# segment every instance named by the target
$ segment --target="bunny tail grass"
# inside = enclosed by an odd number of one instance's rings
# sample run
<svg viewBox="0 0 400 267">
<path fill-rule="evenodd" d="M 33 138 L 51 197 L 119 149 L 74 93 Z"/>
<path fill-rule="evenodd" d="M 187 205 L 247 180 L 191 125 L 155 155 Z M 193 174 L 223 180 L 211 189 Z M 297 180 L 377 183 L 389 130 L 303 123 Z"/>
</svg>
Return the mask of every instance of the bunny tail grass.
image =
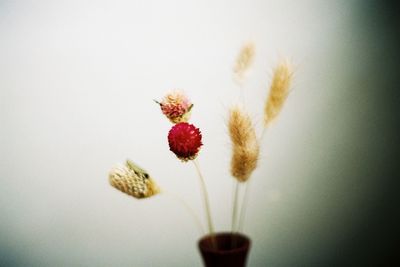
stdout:
<svg viewBox="0 0 400 267">
<path fill-rule="evenodd" d="M 266 101 L 264 111 L 264 126 L 267 127 L 271 121 L 273 121 L 279 114 L 283 106 L 288 95 L 290 86 L 292 81 L 293 72 L 292 70 L 292 66 L 288 60 L 284 60 L 279 63 L 274 70 L 274 72 L 269 94 Z"/>
<path fill-rule="evenodd" d="M 244 80 L 247 72 L 250 68 L 254 60 L 255 54 L 255 47 L 254 43 L 249 42 L 245 44 L 244 44 L 239 53 L 236 60 L 235 64 L 233 68 L 234 76 L 235 79 L 240 85 Z"/>
<path fill-rule="evenodd" d="M 230 136 L 232 144 L 231 173 L 238 181 L 243 182 L 247 181 L 257 165 L 259 154 L 259 145 L 253 125 L 249 115 L 243 111 L 240 107 L 236 106 L 230 109 L 229 119 L 228 123 Z"/>
</svg>

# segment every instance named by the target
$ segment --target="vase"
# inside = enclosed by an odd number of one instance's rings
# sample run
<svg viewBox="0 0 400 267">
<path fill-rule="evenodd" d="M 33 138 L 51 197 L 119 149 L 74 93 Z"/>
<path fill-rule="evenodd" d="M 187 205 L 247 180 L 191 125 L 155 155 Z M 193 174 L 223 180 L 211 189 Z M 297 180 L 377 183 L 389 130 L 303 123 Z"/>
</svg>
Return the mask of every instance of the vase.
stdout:
<svg viewBox="0 0 400 267">
<path fill-rule="evenodd" d="M 245 267 L 248 253 L 250 249 L 251 242 L 250 238 L 242 234 L 236 233 L 227 232 L 225 233 L 217 233 L 213 235 L 209 235 L 205 236 L 198 241 L 198 245 L 203 261 L 205 267 Z"/>
</svg>

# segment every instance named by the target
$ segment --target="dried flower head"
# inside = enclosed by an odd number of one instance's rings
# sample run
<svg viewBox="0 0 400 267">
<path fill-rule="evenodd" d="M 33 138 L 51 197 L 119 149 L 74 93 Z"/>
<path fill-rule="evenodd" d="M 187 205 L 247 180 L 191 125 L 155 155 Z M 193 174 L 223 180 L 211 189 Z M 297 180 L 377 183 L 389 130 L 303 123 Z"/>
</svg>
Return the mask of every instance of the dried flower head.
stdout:
<svg viewBox="0 0 400 267">
<path fill-rule="evenodd" d="M 125 165 L 116 166 L 110 171 L 109 176 L 109 181 L 112 186 L 121 191 L 136 198 L 140 199 L 150 197 L 160 192 L 158 187 L 146 171 L 139 167 L 131 161 L 127 160 Z"/>
<path fill-rule="evenodd" d="M 291 64 L 286 60 L 279 63 L 277 67 L 275 68 L 271 85 L 269 94 L 265 105 L 264 114 L 264 122 L 266 126 L 278 116 L 281 110 L 288 95 L 292 79 L 293 73 Z"/>
<path fill-rule="evenodd" d="M 236 80 L 241 83 L 244 79 L 246 75 L 246 74 L 254 60 L 255 52 L 255 46 L 253 43 L 249 42 L 244 45 L 238 55 L 233 69 L 235 76 Z"/>
<path fill-rule="evenodd" d="M 251 174 L 257 166 L 259 154 L 259 145 L 253 124 L 249 115 L 238 106 L 236 106 L 230 109 L 228 125 L 230 137 L 232 142 L 231 174 L 240 182 L 244 182 L 248 180 Z"/>
<path fill-rule="evenodd" d="M 157 102 L 160 106 L 163 113 L 172 123 L 187 122 L 190 117 L 190 112 L 193 105 L 187 97 L 183 92 L 178 90 L 174 90 L 166 95 L 161 102 Z"/>
<path fill-rule="evenodd" d="M 200 130 L 193 125 L 185 122 L 177 124 L 173 126 L 169 132 L 168 137 L 168 141 L 170 149 L 178 158 L 184 161 L 192 160 L 196 158 L 202 144 L 201 139 L 202 141 L 202 136 Z"/>
</svg>

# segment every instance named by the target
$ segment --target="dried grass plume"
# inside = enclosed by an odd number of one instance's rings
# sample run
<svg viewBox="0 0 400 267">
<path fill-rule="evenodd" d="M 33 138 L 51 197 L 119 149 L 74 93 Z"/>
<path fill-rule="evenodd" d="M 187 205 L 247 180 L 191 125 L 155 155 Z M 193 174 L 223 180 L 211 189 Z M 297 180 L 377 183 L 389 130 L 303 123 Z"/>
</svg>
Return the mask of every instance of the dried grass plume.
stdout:
<svg viewBox="0 0 400 267">
<path fill-rule="evenodd" d="M 238 55 L 233 69 L 235 75 L 235 79 L 239 82 L 243 81 L 247 72 L 252 64 L 254 60 L 255 54 L 255 46 L 253 43 L 249 42 L 244 45 Z"/>
<path fill-rule="evenodd" d="M 266 126 L 278 116 L 283 106 L 288 95 L 293 75 L 292 66 L 288 60 L 282 60 L 274 70 L 274 72 L 269 94 L 266 101 L 264 113 L 264 122 Z"/>
<path fill-rule="evenodd" d="M 257 166 L 259 154 L 259 143 L 258 143 L 254 127 L 250 117 L 243 109 L 238 106 L 232 107 L 229 112 L 229 118 L 228 123 L 229 133 L 232 143 L 231 175 L 239 181 L 244 182 L 250 178 L 250 176 Z"/>
</svg>

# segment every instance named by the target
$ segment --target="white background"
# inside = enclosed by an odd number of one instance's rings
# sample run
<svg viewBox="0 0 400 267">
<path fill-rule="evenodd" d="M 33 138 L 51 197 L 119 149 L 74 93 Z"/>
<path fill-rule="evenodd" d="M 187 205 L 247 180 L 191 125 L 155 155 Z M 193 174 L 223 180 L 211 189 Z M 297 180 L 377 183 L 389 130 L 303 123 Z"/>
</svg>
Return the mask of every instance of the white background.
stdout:
<svg viewBox="0 0 400 267">
<path fill-rule="evenodd" d="M 242 44 L 250 39 L 256 46 L 256 57 L 253 70 L 245 86 L 246 104 L 261 131 L 262 110 L 274 65 L 283 57 L 291 58 L 295 67 L 293 90 L 278 121 L 269 129 L 262 144 L 261 164 L 252 177 L 250 204 L 244 232 L 252 238 L 253 243 L 248 266 L 292 266 L 296 263 L 319 263 L 332 248 L 340 245 L 358 225 L 369 200 L 375 179 L 364 179 L 362 183 L 350 178 L 368 172 L 357 159 L 365 152 L 366 137 L 358 136 L 368 118 L 368 96 L 358 94 L 363 85 L 354 81 L 366 59 L 362 57 L 366 38 L 359 30 L 353 1 L 251 1 L 0 1 L 0 182 L 0 259 L 4 266 L 202 266 L 196 243 L 200 236 L 191 217 L 180 204 L 162 195 L 140 202 L 109 187 L 107 175 L 113 165 L 130 158 L 146 169 L 162 188 L 182 195 L 204 219 L 198 181 L 193 164 L 181 162 L 169 151 L 166 136 L 171 126 L 152 99 L 159 99 L 171 89 L 182 88 L 194 103 L 191 122 L 202 130 L 204 145 L 198 158 L 208 184 L 216 230 L 229 230 L 231 205 L 232 179 L 229 173 L 230 145 L 226 127 L 227 108 L 238 98 L 239 90 L 232 79 L 232 66 Z"/>
</svg>

